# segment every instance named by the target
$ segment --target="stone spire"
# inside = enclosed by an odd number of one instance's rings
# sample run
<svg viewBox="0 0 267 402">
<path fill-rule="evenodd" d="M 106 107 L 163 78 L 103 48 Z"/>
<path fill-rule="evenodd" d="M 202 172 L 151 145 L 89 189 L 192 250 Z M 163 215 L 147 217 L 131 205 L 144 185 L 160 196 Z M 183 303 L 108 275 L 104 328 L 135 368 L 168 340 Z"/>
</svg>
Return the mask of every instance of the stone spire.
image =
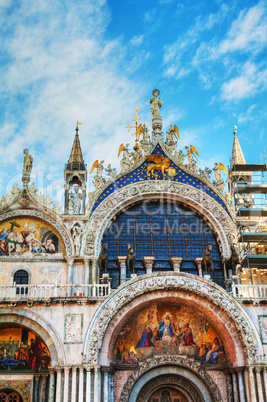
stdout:
<svg viewBox="0 0 267 402">
<path fill-rule="evenodd" d="M 71 152 L 66 169 L 69 170 L 86 170 L 86 167 L 83 158 L 80 142 L 78 133 L 79 129 L 77 123 L 76 129 L 76 133 L 73 144 Z"/>
<path fill-rule="evenodd" d="M 242 150 L 238 139 L 236 135 L 237 133 L 236 128 L 237 128 L 234 124 L 234 131 L 233 129 L 234 138 L 232 151 L 231 162 L 231 168 L 232 168 L 234 164 L 246 164 L 246 161 Z"/>
</svg>

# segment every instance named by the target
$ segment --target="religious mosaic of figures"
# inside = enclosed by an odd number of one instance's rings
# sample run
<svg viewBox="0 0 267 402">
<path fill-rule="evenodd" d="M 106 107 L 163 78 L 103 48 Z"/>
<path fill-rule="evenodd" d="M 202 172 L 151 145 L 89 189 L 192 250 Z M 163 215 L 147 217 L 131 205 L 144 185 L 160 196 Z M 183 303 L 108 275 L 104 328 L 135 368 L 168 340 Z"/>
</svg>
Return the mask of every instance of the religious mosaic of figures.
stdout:
<svg viewBox="0 0 267 402">
<path fill-rule="evenodd" d="M 141 310 L 128 320 L 119 333 L 116 339 L 113 351 L 113 360 L 122 363 L 135 363 L 153 355 L 172 354 L 187 356 L 199 361 L 203 364 L 208 364 L 221 363 L 227 361 L 226 352 L 223 342 L 220 336 L 213 326 L 207 320 L 207 319 L 188 306 L 173 304 L 154 304 Z"/>
<path fill-rule="evenodd" d="M 34 331 L 22 326 L 10 326 L 6 325 L 0 327 L 0 370 L 30 370 L 39 371 L 42 369 L 47 369 L 51 364 L 51 358 L 47 347 L 41 338 Z"/>
<path fill-rule="evenodd" d="M 64 247 L 63 243 L 52 227 L 48 224 L 40 220 L 32 218 L 22 217 L 24 218 L 14 218 L 11 220 L 5 221 L 0 224 L 0 256 L 8 256 L 26 254 L 30 255 L 43 254 L 51 254 L 64 253 Z"/>
</svg>

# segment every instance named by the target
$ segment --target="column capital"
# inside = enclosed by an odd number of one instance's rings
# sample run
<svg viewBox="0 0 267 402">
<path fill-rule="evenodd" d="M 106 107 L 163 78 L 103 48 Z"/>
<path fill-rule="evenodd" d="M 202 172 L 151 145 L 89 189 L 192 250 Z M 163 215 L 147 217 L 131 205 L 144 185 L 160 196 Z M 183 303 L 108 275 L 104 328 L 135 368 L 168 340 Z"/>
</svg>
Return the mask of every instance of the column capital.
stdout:
<svg viewBox="0 0 267 402">
<path fill-rule="evenodd" d="M 127 256 L 119 256 L 118 255 L 117 260 L 120 266 L 123 264 L 125 265 L 126 264 L 126 260 Z"/>
<path fill-rule="evenodd" d="M 88 372 L 91 372 L 93 368 L 91 365 L 84 365 L 84 369 Z"/>
<path fill-rule="evenodd" d="M 72 266 L 74 263 L 74 257 L 70 257 L 66 256 L 65 258 L 68 264 L 68 265 Z"/>
<path fill-rule="evenodd" d="M 180 269 L 183 258 L 181 257 L 171 257 L 170 259 L 170 263 L 175 273 L 176 272 L 180 272 Z"/>
<path fill-rule="evenodd" d="M 84 366 L 79 366 L 78 368 L 80 373 L 81 372 L 84 370 Z"/>
<path fill-rule="evenodd" d="M 245 367 L 244 366 L 242 367 L 234 367 L 234 371 L 237 373 L 241 373 L 245 371 Z"/>
<path fill-rule="evenodd" d="M 66 365 L 65 367 L 64 365 L 64 371 L 69 371 L 71 367 L 70 365 Z"/>
<path fill-rule="evenodd" d="M 155 257 L 148 256 L 144 256 L 142 261 L 144 266 L 145 266 L 147 272 L 146 272 L 147 274 L 152 273 L 153 265 L 154 267 Z"/>
<path fill-rule="evenodd" d="M 96 372 L 100 370 L 101 366 L 99 365 L 94 365 L 93 368 L 95 372 L 96 370 Z"/>
<path fill-rule="evenodd" d="M 54 374 L 56 372 L 56 368 L 54 367 L 48 367 L 48 370 L 50 374 Z"/>
<path fill-rule="evenodd" d="M 261 373 L 261 372 L 263 368 L 262 366 L 255 366 L 255 369 L 256 373 Z"/>
<path fill-rule="evenodd" d="M 101 368 L 101 372 L 104 374 L 108 374 L 109 372 L 109 367 L 107 366 L 102 366 Z"/>
<path fill-rule="evenodd" d="M 203 259 L 203 257 L 196 257 L 195 260 L 196 265 L 197 263 L 197 267 L 199 267 L 199 264 L 201 267 L 201 263 Z"/>
</svg>

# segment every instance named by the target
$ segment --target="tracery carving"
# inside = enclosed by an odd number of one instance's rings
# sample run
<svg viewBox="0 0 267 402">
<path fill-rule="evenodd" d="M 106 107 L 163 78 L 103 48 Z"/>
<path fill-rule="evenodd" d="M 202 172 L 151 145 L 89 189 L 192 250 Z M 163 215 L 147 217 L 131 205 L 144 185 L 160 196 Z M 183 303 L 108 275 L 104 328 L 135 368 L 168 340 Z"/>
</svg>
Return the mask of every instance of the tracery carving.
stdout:
<svg viewBox="0 0 267 402">
<path fill-rule="evenodd" d="M 152 181 L 140 182 L 133 184 L 118 190 L 113 193 L 100 204 L 93 213 L 85 231 L 86 235 L 82 247 L 82 253 L 90 255 L 98 255 L 100 251 L 103 234 L 112 218 L 121 210 L 133 203 L 140 200 L 144 200 L 155 196 L 168 198 L 183 202 L 193 209 L 201 213 L 218 236 L 220 240 L 222 253 L 224 258 L 230 258 L 230 246 L 232 243 L 230 237 L 236 236 L 236 227 L 227 211 L 211 197 L 202 191 L 189 185 L 174 182 L 164 181 Z M 88 234 L 97 232 L 97 236 L 88 238 Z"/>
<path fill-rule="evenodd" d="M 104 302 L 94 316 L 89 327 L 86 338 L 84 354 L 86 354 L 88 361 L 97 364 L 98 360 L 99 351 L 102 345 L 106 330 L 113 316 L 125 305 L 135 298 L 148 292 L 152 292 L 158 290 L 167 290 L 171 289 L 191 292 L 209 300 L 215 305 L 220 307 L 228 316 L 233 322 L 239 333 L 245 347 L 246 356 L 249 362 L 253 362 L 257 361 L 257 338 L 253 336 L 253 330 L 249 323 L 249 319 L 239 304 L 224 291 L 221 287 L 202 278 L 189 274 L 169 272 L 170 273 L 155 273 L 137 278 L 127 283 L 109 297 Z"/>
<path fill-rule="evenodd" d="M 223 401 L 221 395 L 217 386 L 213 380 L 205 370 L 201 366 L 199 362 L 190 361 L 183 358 L 176 356 L 169 355 L 165 356 L 158 356 L 147 360 L 143 363 L 138 366 L 135 370 L 129 377 L 126 382 L 122 390 L 120 398 L 120 402 L 127 402 L 128 400 L 133 386 L 140 377 L 147 371 L 159 366 L 166 365 L 176 365 L 184 367 L 195 373 L 199 377 L 203 380 L 205 384 L 209 389 L 211 396 L 212 400 L 218 402 Z M 141 402 L 142 399 L 139 398 L 139 393 L 137 401 Z M 199 396 L 198 399 L 194 399 L 194 401 L 200 400 Z M 175 383 L 178 382 L 176 378 Z"/>
</svg>

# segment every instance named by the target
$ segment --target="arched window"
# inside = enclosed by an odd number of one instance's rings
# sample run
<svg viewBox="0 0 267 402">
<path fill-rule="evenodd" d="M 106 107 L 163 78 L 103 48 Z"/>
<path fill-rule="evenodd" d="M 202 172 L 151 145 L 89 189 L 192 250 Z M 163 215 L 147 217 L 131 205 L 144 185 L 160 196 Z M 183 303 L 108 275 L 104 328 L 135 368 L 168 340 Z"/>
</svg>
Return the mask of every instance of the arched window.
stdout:
<svg viewBox="0 0 267 402">
<path fill-rule="evenodd" d="M 28 273 L 24 270 L 19 270 L 15 272 L 14 277 L 14 283 L 16 283 L 16 285 L 27 285 L 29 282 L 29 277 Z M 16 290 L 16 294 L 28 294 L 28 288 L 24 286 L 19 286 Z"/>
<path fill-rule="evenodd" d="M 219 246 L 217 242 L 216 237 L 211 228 L 197 212 L 175 202 L 172 202 L 155 200 L 155 201 L 139 203 L 131 207 L 117 215 L 104 235 L 102 241 L 108 245 L 108 270 L 112 278 L 112 287 L 117 287 L 119 284 L 116 279 L 119 275 L 119 271 L 117 263 L 117 256 L 127 256 L 127 244 L 130 243 L 133 247 L 136 257 L 135 268 L 138 275 L 145 274 L 146 270 L 142 261 L 144 257 L 155 257 L 154 272 L 161 272 L 173 270 L 169 262 L 172 257 L 182 257 L 181 272 L 194 274 L 198 275 L 198 271 L 195 261 L 196 258 L 202 258 L 208 245 L 212 245 L 212 257 L 217 284 L 222 285 L 223 270 Z"/>
</svg>

